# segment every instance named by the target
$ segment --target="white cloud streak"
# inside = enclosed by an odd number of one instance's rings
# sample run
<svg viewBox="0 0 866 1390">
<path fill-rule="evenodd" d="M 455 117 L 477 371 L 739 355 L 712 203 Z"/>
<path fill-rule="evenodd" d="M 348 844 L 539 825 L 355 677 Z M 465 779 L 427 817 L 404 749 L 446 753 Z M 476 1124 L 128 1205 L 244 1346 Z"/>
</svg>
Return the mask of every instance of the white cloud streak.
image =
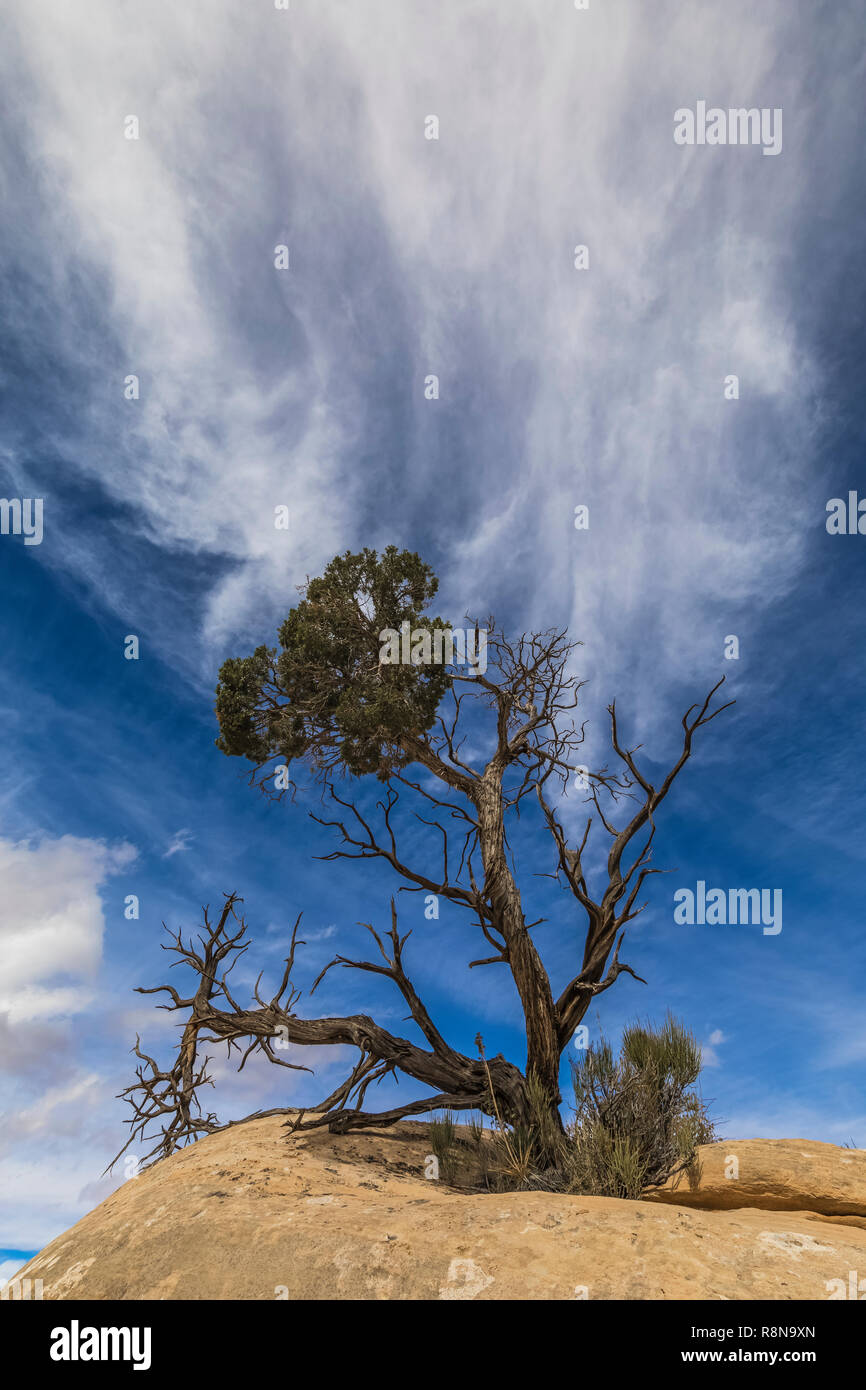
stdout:
<svg viewBox="0 0 866 1390">
<path fill-rule="evenodd" d="M 805 542 L 806 519 L 792 498 L 809 456 L 814 370 L 794 329 L 779 268 L 809 186 L 796 119 L 809 107 L 796 64 L 777 69 L 782 5 L 732 18 L 708 5 L 574 9 L 457 2 L 414 8 L 373 0 L 241 15 L 237 4 L 125 6 L 94 0 L 85 26 L 67 5 L 16 6 L 34 90 L 27 122 L 47 201 L 67 229 L 63 256 L 52 259 L 55 296 L 82 266 L 101 277 L 103 338 L 88 339 L 87 448 L 73 464 L 133 509 L 131 526 L 165 551 L 229 561 L 198 609 L 199 670 L 209 669 L 236 632 L 254 632 L 274 605 L 289 606 L 295 586 L 346 544 L 414 542 L 422 523 L 431 534 L 448 606 L 482 612 L 507 603 L 526 624 L 568 620 L 587 644 L 580 663 L 607 686 L 625 671 L 641 688 L 642 722 L 651 725 L 675 683 L 716 665 L 734 613 L 786 590 Z M 786 150 L 774 161 L 749 148 L 685 149 L 673 145 L 673 110 L 708 91 L 723 102 L 786 106 Z M 95 538 L 63 537 L 63 561 L 94 578 L 106 567 Z M 365 456 L 381 442 L 377 416 L 402 422 L 389 460 Z M 64 353 L 85 351 L 71 311 L 54 324 Z M 141 375 L 142 400 L 110 407 L 125 372 Z M 130 605 L 131 585 L 117 572 L 104 585 L 109 603 Z M 181 665 L 189 654 L 170 623 L 157 636 Z M 293 510 L 290 535 L 273 530 L 273 506 L 284 501 Z M 425 402 L 420 385 L 430 370 L 441 376 L 442 399 Z M 273 246 L 290 243 L 291 271 L 272 270 Z M 590 506 L 590 531 L 575 532 L 571 518 L 578 502 Z M 741 401 L 723 401 L 723 377 L 740 375 Z M 590 246 L 590 270 L 572 268 L 574 244 Z M 141 140 L 122 138 L 126 114 L 140 117 Z M 423 118 L 440 118 L 440 141 L 423 140 Z"/>
</svg>

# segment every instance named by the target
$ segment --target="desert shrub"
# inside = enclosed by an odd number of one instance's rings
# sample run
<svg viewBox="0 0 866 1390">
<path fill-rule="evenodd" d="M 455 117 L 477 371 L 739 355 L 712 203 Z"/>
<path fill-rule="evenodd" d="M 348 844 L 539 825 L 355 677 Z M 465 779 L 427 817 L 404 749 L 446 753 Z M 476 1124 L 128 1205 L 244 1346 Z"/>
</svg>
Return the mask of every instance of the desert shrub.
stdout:
<svg viewBox="0 0 866 1390">
<path fill-rule="evenodd" d="M 637 1023 L 625 1028 L 618 1057 L 605 1038 L 591 1045 L 571 1066 L 575 1103 L 573 1120 L 565 1126 L 558 1122 L 548 1094 L 533 1076 L 527 1079 L 528 1118 L 521 1124 L 505 1124 L 491 1092 L 492 1128 L 484 1128 L 480 1117 L 459 1128 L 451 1111 L 430 1121 L 431 1147 L 438 1160 L 441 1180 L 452 1186 L 501 1192 L 543 1190 L 636 1199 L 648 1188 L 691 1166 L 698 1146 L 716 1140 L 715 1128 L 702 1097 L 694 1090 L 701 1068 L 700 1045 L 686 1028 L 669 1015 L 660 1027 Z"/>
<path fill-rule="evenodd" d="M 686 1028 L 669 1015 L 660 1028 L 636 1023 L 625 1029 L 618 1058 L 606 1039 L 591 1045 L 571 1067 L 576 1108 L 566 1160 L 569 1190 L 636 1199 L 645 1188 L 660 1183 L 692 1163 L 697 1145 L 714 1141 L 716 1131 L 701 1097 L 693 1090 L 701 1069 L 700 1045 Z"/>
<path fill-rule="evenodd" d="M 703 1100 L 694 1089 L 701 1069 L 700 1047 L 693 1035 L 669 1015 L 660 1027 L 637 1023 L 625 1028 L 618 1057 L 605 1038 L 590 1046 L 572 1066 L 575 1109 L 573 1121 L 564 1128 L 557 1124 L 548 1098 L 531 1076 L 528 1080 L 529 1118 L 524 1124 L 505 1126 L 493 1106 L 496 1127 L 475 1139 L 474 1183 L 496 1191 L 548 1190 L 637 1199 L 646 1188 L 691 1165 L 698 1145 L 715 1140 L 715 1130 Z"/>
</svg>

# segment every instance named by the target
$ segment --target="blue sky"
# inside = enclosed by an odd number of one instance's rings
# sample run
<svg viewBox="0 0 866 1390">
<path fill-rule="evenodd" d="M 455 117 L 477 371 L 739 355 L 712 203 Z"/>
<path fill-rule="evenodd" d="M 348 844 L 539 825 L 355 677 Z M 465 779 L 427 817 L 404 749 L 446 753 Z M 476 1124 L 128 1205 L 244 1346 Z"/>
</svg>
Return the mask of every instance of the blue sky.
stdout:
<svg viewBox="0 0 866 1390">
<path fill-rule="evenodd" d="M 705 1043 L 704 1088 L 730 1137 L 789 1135 L 866 1145 L 863 893 L 864 537 L 826 534 L 826 501 L 863 488 L 862 45 L 855 5 L 676 5 L 458 2 L 398 7 L 381 0 L 293 0 L 292 8 L 92 2 L 85 22 L 65 4 L 10 2 L 11 37 L 0 60 L 8 103 L 2 149 L 3 338 L 0 494 L 44 499 L 43 543 L 0 535 L 3 781 L 0 797 L 0 1074 L 4 1181 L 0 1201 L 0 1275 L 82 1215 L 119 1180 L 99 1176 L 125 1137 L 119 1090 L 131 1080 L 134 1032 L 168 1059 L 175 1024 L 132 990 L 165 979 L 160 922 L 187 929 L 228 890 L 242 893 L 254 943 L 246 981 L 279 965 L 288 927 L 304 911 L 299 982 L 309 984 L 334 951 L 359 952 L 358 919 L 384 924 L 394 882 L 379 866 L 316 862 L 334 843 L 306 810 L 263 801 L 214 747 L 213 687 L 221 660 L 271 641 L 300 584 L 339 551 L 392 543 L 420 551 L 441 577 L 436 609 L 454 622 L 491 611 L 511 631 L 567 624 L 579 648 L 590 763 L 606 761 L 604 707 L 615 694 L 625 732 L 655 771 L 674 754 L 682 711 L 725 673 L 737 705 L 704 732 L 659 824 L 656 877 L 622 955 L 648 983 L 621 978 L 590 1020 L 615 1038 L 624 1022 L 673 1009 Z M 441 1027 L 466 1051 L 480 1028 L 489 1049 L 521 1057 L 519 1004 L 504 974 L 465 970 L 475 945 L 454 908 L 429 924 L 412 898 L 401 905 L 414 977 Z M 573 974 L 584 936 L 570 898 L 534 876 L 551 870 L 550 846 L 531 820 L 521 833 L 517 863 L 555 987 Z M 673 142 L 673 111 L 698 102 L 783 108 L 784 149 L 773 159 L 750 147 L 684 148 Z M 782 888 L 784 930 L 675 925 L 672 892 L 702 879 L 712 886 Z M 314 1101 L 334 1085 L 345 1059 L 317 1055 L 314 1079 L 259 1065 L 237 1078 L 216 1058 L 215 1108 L 227 1119 L 268 1104 Z M 397 1031 L 405 1011 L 381 981 L 340 971 L 320 999 L 323 1012 L 367 1010 Z M 274 506 L 291 507 L 289 532 L 273 529 Z M 275 245 L 290 246 L 290 269 L 274 269 Z M 740 660 L 723 659 L 726 635 L 739 636 Z M 127 633 L 141 641 L 139 661 L 123 659 Z M 127 374 L 140 377 L 140 399 L 123 399 Z M 574 245 L 589 246 L 589 269 L 574 269 Z M 727 374 L 739 375 L 739 400 L 723 398 Z M 123 918 L 129 893 L 140 897 L 140 920 Z M 439 115 L 440 139 L 423 138 L 428 114 Z M 572 525 L 579 504 L 591 509 L 587 532 Z M 139 116 L 139 140 L 123 138 L 128 114 Z M 439 400 L 423 396 L 428 374 L 440 377 Z"/>
</svg>

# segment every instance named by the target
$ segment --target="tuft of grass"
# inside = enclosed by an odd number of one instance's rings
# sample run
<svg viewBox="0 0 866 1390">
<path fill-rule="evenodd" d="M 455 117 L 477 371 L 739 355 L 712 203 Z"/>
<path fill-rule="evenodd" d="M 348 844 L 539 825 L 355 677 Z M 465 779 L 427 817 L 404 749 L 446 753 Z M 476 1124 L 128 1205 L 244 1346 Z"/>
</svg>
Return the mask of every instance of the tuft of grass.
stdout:
<svg viewBox="0 0 866 1390">
<path fill-rule="evenodd" d="M 480 1116 L 476 1119 L 474 1113 L 468 1122 L 468 1126 L 471 1142 L 479 1146 L 483 1140 L 484 1132 L 483 1122 Z"/>
<path fill-rule="evenodd" d="M 440 1179 L 451 1186 L 457 1175 L 458 1164 L 457 1143 L 457 1130 L 454 1117 L 451 1111 L 446 1110 L 440 1118 L 433 1118 L 430 1122 L 430 1140 L 432 1150 L 438 1162 Z"/>
</svg>

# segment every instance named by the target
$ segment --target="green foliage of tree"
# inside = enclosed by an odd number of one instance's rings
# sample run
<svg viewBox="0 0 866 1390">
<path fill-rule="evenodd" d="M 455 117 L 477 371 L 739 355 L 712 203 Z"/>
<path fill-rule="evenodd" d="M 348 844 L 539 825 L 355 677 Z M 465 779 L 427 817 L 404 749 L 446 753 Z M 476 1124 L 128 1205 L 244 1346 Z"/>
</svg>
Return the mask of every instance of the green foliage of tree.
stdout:
<svg viewBox="0 0 866 1390">
<path fill-rule="evenodd" d="M 390 545 L 380 557 L 371 549 L 334 557 L 321 576 L 308 581 L 298 606 L 292 609 L 278 631 L 279 648 L 258 647 L 250 656 L 229 658 L 220 668 L 215 707 L 221 731 L 216 745 L 226 754 L 247 758 L 257 765 L 278 757 L 287 765 L 303 759 L 318 773 L 327 773 L 339 767 L 357 776 L 374 772 L 383 780 L 410 760 L 404 741 L 429 731 L 452 678 L 445 664 L 388 664 L 381 661 L 382 632 L 409 623 L 410 631 L 446 629 L 447 623 L 424 612 L 437 593 L 438 579 L 417 555 Z"/>
</svg>

